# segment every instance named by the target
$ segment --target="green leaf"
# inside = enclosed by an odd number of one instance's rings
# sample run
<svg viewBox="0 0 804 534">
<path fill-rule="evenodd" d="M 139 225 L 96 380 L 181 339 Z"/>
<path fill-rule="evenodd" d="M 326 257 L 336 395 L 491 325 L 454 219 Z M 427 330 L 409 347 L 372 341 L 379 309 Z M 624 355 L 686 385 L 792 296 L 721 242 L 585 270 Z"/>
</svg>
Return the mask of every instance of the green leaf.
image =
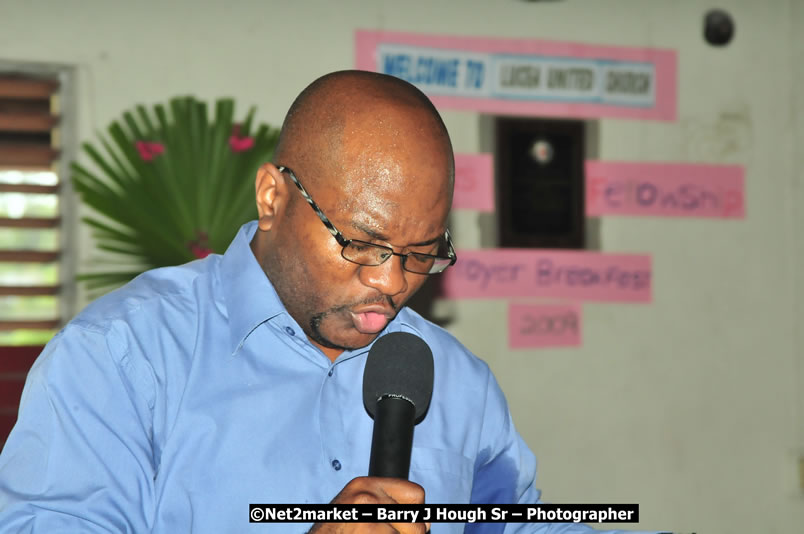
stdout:
<svg viewBox="0 0 804 534">
<path fill-rule="evenodd" d="M 140 266 L 144 269 L 178 264 L 194 259 L 191 248 L 195 244 L 222 253 L 243 223 L 256 218 L 253 184 L 258 166 L 272 158 L 279 130 L 263 124 L 254 126 L 256 110 L 253 106 L 242 120 L 236 121 L 234 101 L 226 97 L 214 103 L 214 115 L 209 116 L 207 104 L 190 96 L 181 96 L 151 107 L 137 105 L 107 127 L 108 138 L 97 133 L 98 143 L 84 143 L 83 148 L 89 159 L 89 166 L 74 162 L 71 166 L 74 187 L 82 202 L 95 213 L 81 220 L 92 229 L 96 249 L 105 252 L 93 264 L 97 272 L 83 273 L 78 277 L 92 296 L 129 281 L 143 270 L 120 270 L 120 264 Z M 254 145 L 249 151 L 233 152 L 228 141 L 235 123 L 240 123 L 240 136 L 254 136 Z M 162 144 L 165 150 L 148 161 L 142 157 L 137 148 L 138 141 Z"/>
</svg>

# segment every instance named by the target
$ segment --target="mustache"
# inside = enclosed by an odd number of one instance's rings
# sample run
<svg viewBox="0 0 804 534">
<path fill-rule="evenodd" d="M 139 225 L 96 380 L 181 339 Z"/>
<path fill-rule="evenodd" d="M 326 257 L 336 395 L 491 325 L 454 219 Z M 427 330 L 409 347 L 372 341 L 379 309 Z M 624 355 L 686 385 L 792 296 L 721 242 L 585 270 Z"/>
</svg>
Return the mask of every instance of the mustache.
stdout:
<svg viewBox="0 0 804 534">
<path fill-rule="evenodd" d="M 338 306 L 312 316 L 309 323 L 311 336 L 315 341 L 325 347 L 337 349 L 350 350 L 356 348 L 342 346 L 335 344 L 328 339 L 321 333 L 320 328 L 322 322 L 327 316 L 348 310 L 356 306 L 361 305 L 383 304 L 384 299 L 396 313 L 398 307 L 396 303 L 392 300 L 390 296 L 379 296 L 367 298 L 347 305 Z"/>
<path fill-rule="evenodd" d="M 380 295 L 375 297 L 369 297 L 363 300 L 340 306 L 331 309 L 328 313 L 335 313 L 343 311 L 347 311 L 357 306 L 362 305 L 382 304 L 386 303 L 395 311 L 397 312 L 398 306 L 391 297 L 386 295 L 384 296 Z"/>
</svg>

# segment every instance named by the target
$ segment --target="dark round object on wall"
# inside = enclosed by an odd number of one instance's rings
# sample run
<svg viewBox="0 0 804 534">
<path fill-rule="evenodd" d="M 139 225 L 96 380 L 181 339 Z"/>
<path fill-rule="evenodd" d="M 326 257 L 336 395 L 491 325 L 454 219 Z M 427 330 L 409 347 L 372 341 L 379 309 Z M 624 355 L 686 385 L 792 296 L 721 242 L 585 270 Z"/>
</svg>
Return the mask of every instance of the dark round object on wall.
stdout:
<svg viewBox="0 0 804 534">
<path fill-rule="evenodd" d="M 707 43 L 714 46 L 726 46 L 732 39 L 735 32 L 735 27 L 733 19 L 729 13 L 721 9 L 712 9 L 706 13 L 704 20 L 704 37 Z"/>
</svg>

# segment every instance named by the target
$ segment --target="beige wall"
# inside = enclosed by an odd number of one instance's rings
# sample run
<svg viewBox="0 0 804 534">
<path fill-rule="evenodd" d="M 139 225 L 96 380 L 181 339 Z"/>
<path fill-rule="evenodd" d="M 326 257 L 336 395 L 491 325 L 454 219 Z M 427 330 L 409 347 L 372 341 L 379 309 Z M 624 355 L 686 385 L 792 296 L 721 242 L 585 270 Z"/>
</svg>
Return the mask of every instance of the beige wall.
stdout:
<svg viewBox="0 0 804 534">
<path fill-rule="evenodd" d="M 569 0 L 534 4 L 515 0 L 301 1 L 18 1 L 0 0 L 0 61 L 60 63 L 76 68 L 77 134 L 83 141 L 135 103 L 154 103 L 185 92 L 207 99 L 232 94 L 244 109 L 256 103 L 261 119 L 278 125 L 292 99 L 305 84 L 324 72 L 353 66 L 353 30 L 360 28 L 478 36 L 538 38 L 601 44 L 677 49 L 679 62 L 678 120 L 670 123 L 606 119 L 599 122 L 600 159 L 740 164 L 746 167 L 747 219 L 739 221 L 603 218 L 600 227 L 600 247 L 607 252 L 647 252 L 654 257 L 654 301 L 651 305 L 585 304 L 582 349 L 512 351 L 507 348 L 504 300 L 451 303 L 443 307 L 456 318 L 450 330 L 491 364 L 505 390 L 521 432 L 540 459 L 540 485 L 548 502 L 640 502 L 643 528 L 706 532 L 800 532 L 804 521 L 804 493 L 798 487 L 795 458 L 804 452 L 804 240 L 802 234 L 804 111 L 804 6 L 799 0 L 718 0 L 736 18 L 736 39 L 725 50 L 706 46 L 701 38 L 702 15 L 713 4 L 703 0 Z M 458 152 L 474 152 L 484 147 L 481 117 L 472 112 L 443 112 Z M 458 212 L 454 218 L 460 247 L 481 246 L 477 215 Z M 88 257 L 89 241 L 82 230 L 76 255 L 83 262 Z"/>
</svg>

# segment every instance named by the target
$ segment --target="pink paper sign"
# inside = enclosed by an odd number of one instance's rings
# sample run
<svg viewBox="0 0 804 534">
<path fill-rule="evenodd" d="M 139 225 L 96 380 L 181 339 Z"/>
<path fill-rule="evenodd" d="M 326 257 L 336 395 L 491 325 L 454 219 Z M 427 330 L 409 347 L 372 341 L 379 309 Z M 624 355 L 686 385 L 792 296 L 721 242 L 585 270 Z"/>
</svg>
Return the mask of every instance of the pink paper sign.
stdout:
<svg viewBox="0 0 804 534">
<path fill-rule="evenodd" d="M 458 261 L 442 275 L 442 296 L 449 298 L 490 298 L 535 297 L 567 298 L 577 300 L 635 302 L 650 302 L 652 297 L 651 282 L 651 259 L 650 255 L 626 254 L 612 254 L 584 251 L 568 251 L 537 249 L 483 249 L 457 251 Z"/>
<path fill-rule="evenodd" d="M 736 165 L 711 165 L 668 163 L 644 163 L 587 161 L 585 165 L 586 179 L 586 212 L 587 216 L 612 215 L 633 215 L 687 217 L 744 218 L 745 214 L 744 185 L 744 168 Z"/>
<path fill-rule="evenodd" d="M 430 97 L 437 107 L 501 114 L 592 118 L 607 117 L 665 120 L 676 120 L 677 53 L 673 50 L 606 46 L 528 39 L 500 39 L 358 30 L 356 34 L 356 68 L 385 73 L 404 79 L 417 86 Z"/>
<path fill-rule="evenodd" d="M 509 330 L 509 347 L 514 348 L 531 348 L 565 346 L 578 346 L 582 345 L 581 336 L 582 307 L 577 303 L 565 304 L 525 304 L 511 303 L 508 310 Z"/>
<path fill-rule="evenodd" d="M 494 212 L 494 196 L 493 159 L 491 154 L 455 154 L 455 182 L 452 208 L 474 210 L 484 212 Z"/>
</svg>

